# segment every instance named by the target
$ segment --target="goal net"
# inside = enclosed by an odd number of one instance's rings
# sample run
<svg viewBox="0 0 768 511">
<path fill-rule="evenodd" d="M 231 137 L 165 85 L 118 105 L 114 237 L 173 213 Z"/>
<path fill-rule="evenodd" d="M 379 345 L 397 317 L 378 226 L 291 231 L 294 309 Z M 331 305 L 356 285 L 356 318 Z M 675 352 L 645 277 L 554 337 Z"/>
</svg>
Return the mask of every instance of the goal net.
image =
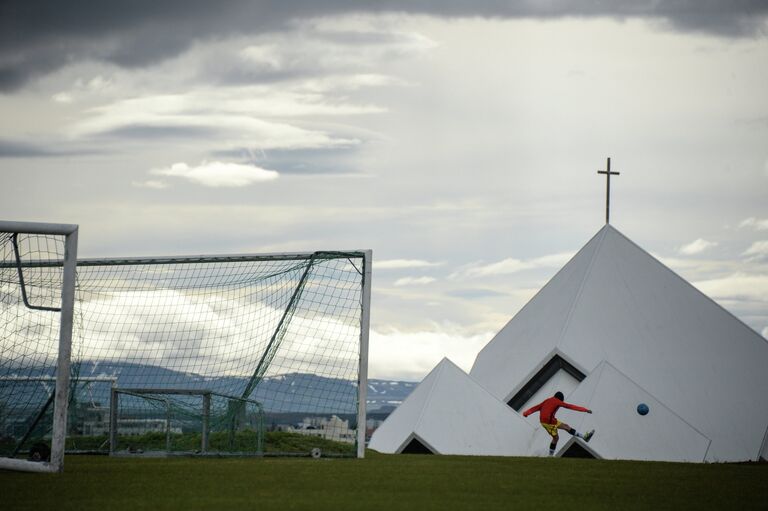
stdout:
<svg viewBox="0 0 768 511">
<path fill-rule="evenodd" d="M 77 451 L 108 451 L 116 455 L 164 453 L 229 454 L 282 454 L 307 455 L 318 450 L 328 456 L 362 456 L 364 451 L 368 319 L 371 251 L 346 251 L 291 254 L 79 260 L 77 266 L 67 449 Z M 22 452 L 51 435 L 46 404 L 49 372 L 43 371 L 41 363 L 24 354 L 2 362 L 0 389 L 0 403 L 8 427 L 0 425 L 4 451 Z M 4 354 L 7 346 L 31 344 L 38 334 L 19 328 L 4 333 L 0 348 Z M 0 323 L 6 323 L 19 307 L 2 307 Z M 30 416 L 41 416 L 32 429 Z M 17 367 L 23 365 L 30 369 L 22 375 Z"/>
<path fill-rule="evenodd" d="M 12 222 L 0 222 L 0 468 L 36 471 L 62 471 L 71 368 L 70 363 L 77 239 L 77 226 Z"/>
</svg>

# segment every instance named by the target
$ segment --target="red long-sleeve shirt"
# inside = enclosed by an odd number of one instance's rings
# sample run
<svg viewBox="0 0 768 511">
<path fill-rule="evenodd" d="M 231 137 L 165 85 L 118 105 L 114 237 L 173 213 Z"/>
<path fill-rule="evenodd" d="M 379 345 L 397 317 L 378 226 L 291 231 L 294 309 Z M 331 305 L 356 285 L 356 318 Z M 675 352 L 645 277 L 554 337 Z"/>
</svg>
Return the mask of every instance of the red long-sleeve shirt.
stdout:
<svg viewBox="0 0 768 511">
<path fill-rule="evenodd" d="M 523 416 L 525 417 L 539 410 L 540 416 L 540 422 L 550 424 L 556 424 L 557 422 L 555 415 L 558 409 L 562 407 L 582 412 L 588 412 L 587 408 L 567 403 L 555 397 L 551 397 L 523 412 Z"/>
</svg>

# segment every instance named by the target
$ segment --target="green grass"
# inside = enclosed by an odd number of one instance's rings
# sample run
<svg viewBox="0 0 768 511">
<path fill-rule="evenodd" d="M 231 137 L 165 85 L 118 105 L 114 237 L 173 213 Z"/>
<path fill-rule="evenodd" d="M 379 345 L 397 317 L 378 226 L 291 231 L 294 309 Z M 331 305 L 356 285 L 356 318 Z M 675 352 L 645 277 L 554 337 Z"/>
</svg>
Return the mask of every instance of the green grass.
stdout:
<svg viewBox="0 0 768 511">
<path fill-rule="evenodd" d="M 203 459 L 199 458 L 128 459 L 91 456 L 68 456 L 64 474 L 32 474 L 0 471 L 0 508 L 11 511 L 19 509 L 136 510 L 300 509 L 323 510 L 357 509 L 390 511 L 402 509 L 435 510 L 470 509 L 602 510 L 647 509 L 768 509 L 768 464 L 683 464 L 567 459 L 434 456 L 406 455 L 392 456 L 371 453 L 364 459 L 258 458 Z"/>
<path fill-rule="evenodd" d="M 269 431 L 264 433 L 264 450 L 268 453 L 308 453 L 315 447 L 320 448 L 324 453 L 351 456 L 356 454 L 356 445 L 289 432 Z M 229 432 L 212 432 L 209 438 L 209 447 L 211 451 L 228 452 L 255 452 L 257 444 L 257 433 L 252 430 L 236 431 L 234 447 L 229 447 Z M 166 441 L 166 433 L 152 432 L 134 436 L 120 436 L 118 440 L 118 450 L 139 449 L 146 451 L 165 451 Z M 67 436 L 66 445 L 68 450 L 107 451 L 109 447 L 107 435 L 99 436 Z M 171 450 L 176 451 L 194 452 L 201 448 L 201 433 L 176 433 L 171 435 Z M 11 453 L 16 444 L 8 442 L 7 446 L 0 453 Z M 27 447 L 43 439 L 31 439 L 24 445 Z"/>
</svg>

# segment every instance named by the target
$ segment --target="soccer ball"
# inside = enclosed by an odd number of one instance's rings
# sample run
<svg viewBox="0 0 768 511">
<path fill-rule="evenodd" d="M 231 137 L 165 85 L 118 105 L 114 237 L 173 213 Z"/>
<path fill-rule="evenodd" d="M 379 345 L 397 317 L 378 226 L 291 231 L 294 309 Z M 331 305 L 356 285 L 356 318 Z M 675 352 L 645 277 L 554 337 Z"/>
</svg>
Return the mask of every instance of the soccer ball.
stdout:
<svg viewBox="0 0 768 511">
<path fill-rule="evenodd" d="M 649 406 L 644 403 L 640 403 L 637 407 L 637 413 L 643 416 L 649 413 Z"/>
</svg>

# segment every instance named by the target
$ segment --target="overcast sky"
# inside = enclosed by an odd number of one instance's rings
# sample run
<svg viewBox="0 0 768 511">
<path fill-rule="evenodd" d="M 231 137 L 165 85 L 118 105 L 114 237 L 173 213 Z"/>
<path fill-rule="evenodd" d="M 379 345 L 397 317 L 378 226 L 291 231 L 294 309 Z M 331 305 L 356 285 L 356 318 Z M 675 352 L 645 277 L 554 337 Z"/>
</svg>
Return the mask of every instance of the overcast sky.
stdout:
<svg viewBox="0 0 768 511">
<path fill-rule="evenodd" d="M 370 376 L 419 380 L 445 355 L 468 370 L 477 352 L 604 223 L 605 179 L 595 173 L 613 159 L 611 224 L 766 337 L 768 332 L 768 8 L 766 1 L 546 1 L 353 2 L 312 0 L 273 2 L 145 1 L 67 2 L 19 0 L 0 3 L 0 215 L 2 219 L 80 224 L 80 254 L 86 257 L 291 251 L 372 248 L 375 256 Z"/>
</svg>

